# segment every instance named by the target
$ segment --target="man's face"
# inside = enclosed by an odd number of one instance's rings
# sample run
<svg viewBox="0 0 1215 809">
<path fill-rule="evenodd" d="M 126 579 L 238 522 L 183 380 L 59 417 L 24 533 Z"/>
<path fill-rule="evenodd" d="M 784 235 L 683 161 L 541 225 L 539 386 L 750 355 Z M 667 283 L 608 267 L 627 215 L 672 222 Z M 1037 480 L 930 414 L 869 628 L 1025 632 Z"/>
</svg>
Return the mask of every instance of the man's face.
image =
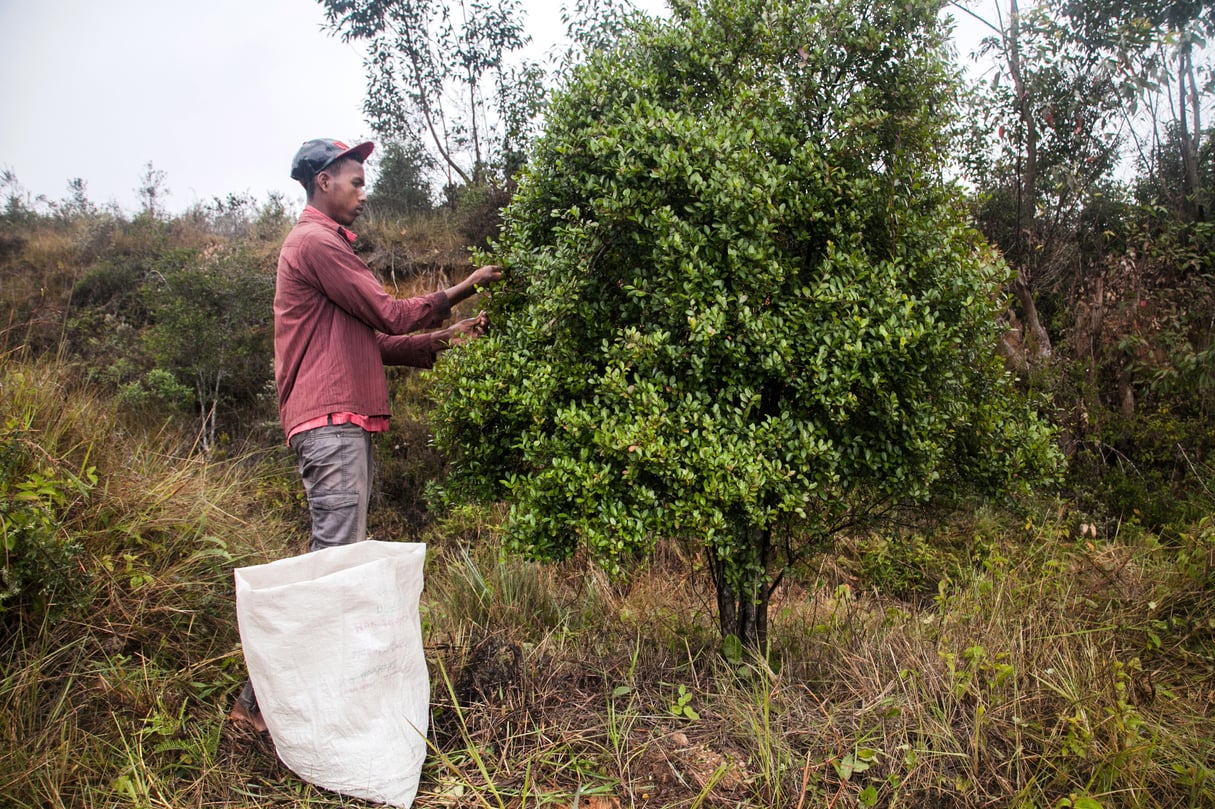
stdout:
<svg viewBox="0 0 1215 809">
<path fill-rule="evenodd" d="M 349 227 L 362 212 L 366 201 L 365 178 L 363 165 L 356 160 L 346 159 L 325 169 L 317 178 L 317 198 L 313 203 L 334 220 L 344 226 Z"/>
</svg>

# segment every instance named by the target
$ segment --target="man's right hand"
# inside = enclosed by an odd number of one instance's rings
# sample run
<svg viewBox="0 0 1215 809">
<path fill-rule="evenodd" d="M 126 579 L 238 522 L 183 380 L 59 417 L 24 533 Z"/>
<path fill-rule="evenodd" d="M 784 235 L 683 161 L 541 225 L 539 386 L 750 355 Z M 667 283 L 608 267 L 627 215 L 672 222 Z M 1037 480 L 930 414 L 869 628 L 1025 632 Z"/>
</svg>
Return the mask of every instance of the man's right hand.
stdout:
<svg viewBox="0 0 1215 809">
<path fill-rule="evenodd" d="M 476 316 L 456 322 L 444 329 L 433 333 L 432 340 L 432 351 L 438 352 L 478 338 L 483 335 L 488 325 L 487 314 L 483 311 Z"/>
</svg>

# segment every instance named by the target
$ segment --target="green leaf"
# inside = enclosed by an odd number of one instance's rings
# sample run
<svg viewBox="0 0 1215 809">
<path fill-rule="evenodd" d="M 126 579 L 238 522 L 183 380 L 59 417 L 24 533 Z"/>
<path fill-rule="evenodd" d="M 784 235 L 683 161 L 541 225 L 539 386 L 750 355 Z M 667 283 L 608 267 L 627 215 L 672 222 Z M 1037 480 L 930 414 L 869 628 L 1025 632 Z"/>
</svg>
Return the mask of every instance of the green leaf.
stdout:
<svg viewBox="0 0 1215 809">
<path fill-rule="evenodd" d="M 727 662 L 734 666 L 742 663 L 744 659 L 744 650 L 742 642 L 736 634 L 728 634 L 723 638 L 722 645 L 722 653 Z"/>
</svg>

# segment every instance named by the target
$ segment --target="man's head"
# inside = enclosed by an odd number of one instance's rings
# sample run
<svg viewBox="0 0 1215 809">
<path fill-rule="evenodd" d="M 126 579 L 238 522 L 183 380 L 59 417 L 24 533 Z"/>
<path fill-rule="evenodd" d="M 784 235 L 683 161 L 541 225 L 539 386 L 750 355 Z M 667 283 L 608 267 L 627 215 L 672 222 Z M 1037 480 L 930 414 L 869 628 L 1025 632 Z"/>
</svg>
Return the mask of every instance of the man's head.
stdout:
<svg viewBox="0 0 1215 809">
<path fill-rule="evenodd" d="M 297 152 L 293 161 L 291 176 L 304 186 L 309 203 L 344 226 L 349 226 L 361 213 L 366 196 L 363 163 L 374 147 L 373 143 L 366 142 L 350 147 L 340 141 L 328 139 L 316 139 L 305 142 Z"/>
</svg>

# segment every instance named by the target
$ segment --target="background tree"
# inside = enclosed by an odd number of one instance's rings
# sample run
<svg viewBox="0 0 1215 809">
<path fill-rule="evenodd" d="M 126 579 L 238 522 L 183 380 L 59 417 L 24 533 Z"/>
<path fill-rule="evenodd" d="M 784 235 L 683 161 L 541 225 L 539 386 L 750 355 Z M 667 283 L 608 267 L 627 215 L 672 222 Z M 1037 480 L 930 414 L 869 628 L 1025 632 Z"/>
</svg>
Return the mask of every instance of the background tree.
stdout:
<svg viewBox="0 0 1215 809">
<path fill-rule="evenodd" d="M 167 174 L 164 170 L 156 169 L 150 160 L 144 167 L 144 171 L 140 178 L 140 183 L 136 190 L 140 200 L 141 208 L 140 215 L 150 220 L 159 220 L 166 217 L 165 198 L 172 194 L 166 185 Z"/>
<path fill-rule="evenodd" d="M 1001 0 L 990 14 L 992 34 L 981 51 L 996 62 L 977 91 L 966 173 L 978 188 L 974 203 L 978 225 L 1019 271 L 1013 284 L 1022 339 L 1007 339 L 1010 352 L 1035 385 L 1052 395 L 1076 498 L 1109 520 L 1136 519 L 1155 526 L 1176 522 L 1200 506 L 1184 495 L 1185 481 L 1196 473 L 1204 476 L 1215 442 L 1208 425 L 1215 373 L 1210 274 L 1215 238 L 1209 216 L 1212 171 L 1209 120 L 1215 98 L 1210 47 L 1204 43 L 1215 30 L 1211 4 L 1154 0 L 1049 0 L 1025 9 Z"/>
<path fill-rule="evenodd" d="M 154 322 L 143 337 L 159 368 L 170 371 L 180 384 L 193 388 L 199 418 L 199 445 L 205 453 L 215 448 L 221 406 L 226 403 L 246 404 L 259 395 L 271 377 L 272 337 L 271 316 L 274 280 L 251 252 L 236 250 L 206 257 L 160 275 L 161 283 L 145 285 L 143 293 Z"/>
<path fill-rule="evenodd" d="M 543 558 L 566 557 L 582 544 L 609 570 L 619 573 L 663 536 L 701 541 L 716 587 L 722 636 L 755 648 L 766 643 L 768 601 L 784 570 L 846 528 L 864 525 L 909 506 L 1022 484 L 1053 460 L 1048 431 L 1016 396 L 994 350 L 1004 270 L 967 225 L 958 193 L 942 179 L 951 84 L 935 2 L 705 0 L 678 4 L 672 22 L 646 24 L 578 71 L 547 113 L 547 129 L 507 214 L 500 255 L 508 280 L 489 306 L 495 331 L 446 361 L 436 387 L 438 440 L 452 457 L 454 490 L 512 504 L 505 531 L 514 547 Z"/>
<path fill-rule="evenodd" d="M 398 141 L 390 140 L 381 145 L 379 149 L 373 189 L 368 201 L 378 214 L 402 217 L 431 211 L 433 203 L 427 176 L 427 167 L 431 164 L 427 154 L 419 148 L 407 146 Z"/>
<path fill-rule="evenodd" d="M 508 59 L 526 45 L 519 0 L 460 0 L 455 4 L 433 0 L 416 0 L 407 4 L 390 0 L 321 0 L 331 29 L 345 41 L 365 41 L 369 52 L 365 62 L 369 87 L 363 109 L 376 132 L 383 138 L 399 142 L 408 152 L 427 152 L 445 177 L 445 185 L 486 184 L 502 155 L 517 148 L 509 139 L 515 132 L 499 125 L 511 115 L 505 108 L 531 85 L 519 83 L 524 76 L 512 73 Z M 542 84 L 532 91 L 542 93 Z"/>
<path fill-rule="evenodd" d="M 61 219 L 70 220 L 77 218 L 87 218 L 96 217 L 99 213 L 98 207 L 89 199 L 86 181 L 81 178 L 73 178 L 66 183 L 70 195 L 52 206 L 54 211 Z"/>
<path fill-rule="evenodd" d="M 566 48 L 547 55 L 555 66 L 551 72 L 542 63 L 520 56 L 530 41 L 523 28 L 524 13 L 518 0 L 426 0 L 404 3 L 383 0 L 322 0 L 332 31 L 346 41 L 366 42 L 368 91 L 364 109 L 375 131 L 386 141 L 396 144 L 425 178 L 441 188 L 449 204 L 455 206 L 468 186 L 474 196 L 495 195 L 524 165 L 529 146 L 537 133 L 547 93 L 588 53 L 604 49 L 620 34 L 630 16 L 638 13 L 628 0 L 574 0 L 572 8 L 561 4 L 561 18 L 567 34 Z"/>
<path fill-rule="evenodd" d="M 2 216 L 3 224 L 12 225 L 33 221 L 36 215 L 38 203 L 45 202 L 45 198 L 41 196 L 35 199 L 33 195 L 24 186 L 11 168 L 2 168 L 0 172 L 0 193 L 3 197 L 4 205 Z"/>
<path fill-rule="evenodd" d="M 1215 102 L 1215 67 L 1207 42 L 1215 33 L 1215 6 L 1195 0 L 1121 0 L 1115 3 L 1098 0 L 1072 0 L 1053 4 L 1071 36 L 1067 44 L 1099 58 L 1112 66 L 1128 118 L 1134 118 L 1135 157 L 1142 173 L 1149 178 L 1161 178 L 1170 163 L 1178 166 L 1174 182 L 1157 187 L 1166 193 L 1164 200 L 1191 219 L 1204 216 L 1204 207 L 1209 206 L 1209 187 L 1204 191 L 1201 168 L 1205 137 L 1204 116 Z"/>
<path fill-rule="evenodd" d="M 1023 10 L 1015 0 L 994 3 L 985 22 L 994 33 L 983 42 L 981 54 L 996 59 L 973 108 L 974 142 L 967 152 L 968 172 L 979 188 L 978 221 L 985 234 L 999 245 L 1018 273 L 1012 285 L 1024 324 L 1026 354 L 1039 361 L 1050 354 L 1052 325 L 1057 336 L 1068 327 L 1070 302 L 1079 290 L 1090 290 L 1108 253 L 1117 251 L 1129 218 L 1116 207 L 1129 200 L 1115 177 L 1137 166 L 1156 198 L 1193 220 L 1204 204 L 1200 174 L 1203 129 L 1202 111 L 1211 107 L 1213 72 L 1199 60 L 1207 37 L 1215 32 L 1215 18 L 1209 4 L 1155 0 L 1110 3 L 1099 0 L 1050 0 Z"/>
<path fill-rule="evenodd" d="M 1010 285 L 1023 326 L 1022 361 L 1038 366 L 1052 353 L 1053 341 L 1048 322 L 1065 308 L 1067 291 L 1077 280 L 1079 242 L 1075 236 L 1088 209 L 1110 194 L 1109 180 L 1118 162 L 1125 125 L 1114 63 L 1089 48 L 1079 47 L 1065 20 L 1050 3 L 1036 4 L 1024 13 L 1016 0 L 1009 0 L 1006 8 L 994 5 L 995 20 L 984 20 L 993 33 L 983 41 L 980 53 L 994 59 L 993 69 L 973 102 L 972 139 L 966 155 L 970 177 L 978 185 L 977 223 L 987 237 L 998 245 L 1016 273 Z"/>
</svg>

